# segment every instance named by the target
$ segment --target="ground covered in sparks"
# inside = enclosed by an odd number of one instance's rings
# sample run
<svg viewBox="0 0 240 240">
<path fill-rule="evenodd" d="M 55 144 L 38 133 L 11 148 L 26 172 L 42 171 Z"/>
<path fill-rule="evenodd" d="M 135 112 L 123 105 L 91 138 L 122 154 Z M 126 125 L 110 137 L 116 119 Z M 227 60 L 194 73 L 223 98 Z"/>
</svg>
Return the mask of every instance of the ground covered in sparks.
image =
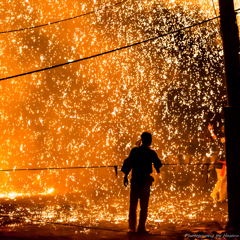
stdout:
<svg viewBox="0 0 240 240">
<path fill-rule="evenodd" d="M 201 222 L 197 224 L 191 226 L 183 225 L 177 228 L 174 226 L 169 224 L 161 226 L 161 228 L 155 229 L 151 229 L 151 234 L 147 235 L 141 235 L 136 233 L 129 235 L 125 229 L 126 224 L 110 225 L 112 224 L 102 224 L 102 228 L 83 228 L 76 226 L 72 225 L 66 226 L 62 225 L 30 223 L 17 222 L 13 220 L 9 220 L 9 226 L 1 227 L 1 231 L 0 233 L 1 239 L 7 240 L 12 239 L 25 239 L 23 240 L 32 239 L 62 239 L 73 240 L 77 239 L 86 240 L 96 240 L 101 239 L 118 240 L 127 239 L 131 240 L 140 239 L 144 240 L 147 239 L 173 239 L 177 240 L 184 239 L 188 240 L 189 238 L 187 236 L 200 234 L 206 236 L 210 234 L 214 235 L 219 234 L 224 234 L 225 231 L 221 229 L 221 226 L 216 222 Z M 3 219 L 6 221 L 7 219 Z"/>
<path fill-rule="evenodd" d="M 108 186 L 103 189 L 98 188 L 98 193 L 93 196 L 94 188 L 79 192 L 72 193 L 40 195 L 3 198 L 1 200 L 1 226 L 4 232 L 24 232 L 23 228 L 31 232 L 36 226 L 44 229 L 46 236 L 51 232 L 56 232 L 50 234 L 59 235 L 71 234 L 73 240 L 76 235 L 82 234 L 86 237 L 92 234 L 101 234 L 106 232 L 102 235 L 111 236 L 116 230 L 120 240 L 126 232 L 128 226 L 129 188 L 122 187 L 122 176 L 118 176 L 115 181 L 115 186 L 120 186 L 120 188 L 112 188 Z M 151 198 L 149 206 L 148 227 L 154 235 L 162 238 L 165 235 L 178 237 L 189 232 L 208 231 L 221 231 L 224 227 L 228 219 L 227 206 L 227 202 L 219 203 L 214 203 L 209 197 L 212 189 L 216 181 L 214 173 L 214 169 L 210 169 L 208 174 L 209 178 L 206 184 L 206 172 L 196 167 L 191 172 L 183 166 L 180 170 L 173 167 L 170 172 L 163 169 L 159 177 L 155 177 L 156 181 L 152 187 Z M 175 171 L 178 171 L 178 177 L 173 177 Z M 117 193 L 115 192 L 119 190 L 119 198 Z M 111 237 L 107 239 L 119 239 Z M 32 233 L 36 235 L 39 233 Z"/>
<path fill-rule="evenodd" d="M 25 205 L 18 214 L 18 218 L 10 217 L 1 217 L 1 239 L 79 239 L 86 240 L 95 239 L 133 239 L 185 239 L 186 234 L 207 234 L 215 232 L 219 234 L 223 232 L 224 223 L 215 219 L 223 217 L 221 213 L 225 210 L 226 204 L 218 204 L 214 206 L 215 212 L 211 211 L 212 203 L 208 202 L 207 207 L 199 213 L 197 213 L 201 201 L 176 201 L 174 205 L 169 204 L 164 207 L 159 206 L 159 210 L 163 210 L 161 215 L 163 219 L 151 219 L 156 214 L 151 211 L 150 218 L 148 222 L 148 226 L 151 231 L 151 236 L 140 236 L 136 234 L 131 236 L 127 235 L 127 221 L 126 217 L 121 219 L 114 214 L 108 212 L 101 208 L 101 205 L 95 205 L 91 208 L 86 208 L 79 203 L 71 204 L 55 207 L 47 206 L 42 203 L 42 207 L 37 207 L 27 203 L 30 199 L 23 199 Z M 14 204 L 9 207 L 9 203 L 2 206 L 9 211 L 9 215 L 16 215 Z M 189 219 L 188 222 L 184 216 L 184 207 L 193 210 L 193 214 L 187 214 Z M 178 222 L 171 222 L 165 220 L 173 218 L 173 215 L 181 217 Z M 126 216 L 126 209 L 119 212 Z M 49 201 L 50 197 L 45 197 L 43 200 Z M 180 210 L 175 209 L 180 206 Z M 198 216 L 198 220 L 196 220 L 195 216 Z M 201 221 L 205 218 L 208 220 Z M 160 203 L 154 206 L 161 205 Z M 33 219 L 37 219 L 35 222 Z"/>
</svg>

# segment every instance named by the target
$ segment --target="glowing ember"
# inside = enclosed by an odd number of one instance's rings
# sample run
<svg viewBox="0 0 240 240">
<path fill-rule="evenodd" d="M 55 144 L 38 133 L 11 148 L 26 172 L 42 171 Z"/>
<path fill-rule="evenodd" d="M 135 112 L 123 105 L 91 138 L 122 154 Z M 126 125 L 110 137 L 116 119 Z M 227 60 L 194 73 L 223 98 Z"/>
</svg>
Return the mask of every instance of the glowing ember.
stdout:
<svg viewBox="0 0 240 240">
<path fill-rule="evenodd" d="M 208 121 L 212 121 L 226 103 L 225 88 L 222 78 L 223 74 L 223 54 L 218 19 L 165 37 L 110 54 L 59 68 L 1 82 L 0 120 L 1 124 L 0 169 L 108 165 L 120 165 L 129 153 L 131 148 L 144 130 L 150 131 L 153 135 L 153 147 L 165 163 L 200 163 L 211 161 L 215 146 L 206 136 Z M 148 0 L 142 1 L 130 0 L 123 3 L 83 17 L 45 27 L 0 35 L 0 74 L 4 77 L 71 61 L 120 47 L 194 24 L 215 16 L 212 1 L 166 1 Z M 128 208 L 128 191 L 122 185 L 121 175 L 116 179 L 114 169 L 82 169 L 80 170 L 61 170 L 25 172 L 1 172 L 1 198 L 17 200 L 12 208 L 2 205 L 3 213 L 9 213 L 13 215 L 28 216 L 62 222 L 79 222 L 83 224 L 96 224 L 103 220 L 119 223 L 127 220 Z M 214 217 L 223 222 L 227 220 L 227 210 L 216 206 L 208 198 L 217 179 L 213 168 L 209 169 L 211 175 L 208 183 L 205 183 L 206 171 L 203 178 L 200 166 L 182 167 L 164 166 L 153 188 L 149 221 L 153 223 L 209 220 Z M 26 1 L 12 0 L 2 2 L 1 17 L 1 31 L 34 26 L 67 18 L 115 4 L 118 1 L 91 1 L 63 0 L 59 2 L 51 1 Z M 28 198 L 32 206 L 22 206 L 21 198 Z M 58 204 L 62 201 L 67 204 L 65 209 Z M 47 195 L 49 199 L 43 203 L 41 199 Z M 236 8 L 240 7 L 240 1 L 235 1 Z M 218 14 L 217 0 L 214 3 Z"/>
</svg>

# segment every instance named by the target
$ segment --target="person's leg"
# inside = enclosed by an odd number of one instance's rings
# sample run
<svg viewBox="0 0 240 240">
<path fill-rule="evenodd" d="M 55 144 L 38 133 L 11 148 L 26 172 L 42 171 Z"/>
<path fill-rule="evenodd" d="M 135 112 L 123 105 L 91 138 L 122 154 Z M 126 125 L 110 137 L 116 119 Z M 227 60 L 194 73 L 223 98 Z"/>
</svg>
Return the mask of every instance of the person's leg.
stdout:
<svg viewBox="0 0 240 240">
<path fill-rule="evenodd" d="M 137 187 L 136 183 L 132 182 L 131 184 L 130 199 L 129 217 L 129 229 L 134 230 L 135 232 L 136 228 L 136 213 L 138 201 L 138 196 L 139 192 L 138 185 Z"/>
<path fill-rule="evenodd" d="M 140 217 L 139 222 L 138 231 L 144 231 L 145 229 L 145 225 L 147 218 L 148 207 L 150 192 L 150 186 L 149 184 L 145 184 L 145 186 L 143 186 L 140 197 L 140 209 L 141 207 L 140 213 Z"/>
<path fill-rule="evenodd" d="M 218 194 L 221 188 L 221 183 L 222 185 L 221 180 L 221 176 L 220 176 L 222 169 L 215 169 L 217 173 L 217 177 L 218 179 L 216 184 L 210 196 L 215 199 L 219 198 L 218 197 L 217 194 Z"/>
<path fill-rule="evenodd" d="M 226 175 L 222 177 L 221 178 L 221 187 L 219 193 L 219 201 L 224 201 L 227 197 L 227 179 Z"/>
</svg>

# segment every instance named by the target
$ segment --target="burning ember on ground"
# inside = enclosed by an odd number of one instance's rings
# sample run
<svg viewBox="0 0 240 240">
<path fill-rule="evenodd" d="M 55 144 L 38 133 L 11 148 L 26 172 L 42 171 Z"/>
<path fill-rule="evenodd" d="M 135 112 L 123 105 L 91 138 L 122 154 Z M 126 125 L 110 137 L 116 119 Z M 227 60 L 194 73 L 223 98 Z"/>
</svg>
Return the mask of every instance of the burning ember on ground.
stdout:
<svg viewBox="0 0 240 240">
<path fill-rule="evenodd" d="M 1 134 L 0 157 L 0 169 L 47 168 L 104 166 L 121 165 L 144 130 L 153 133 L 153 147 L 164 164 L 194 164 L 213 163 L 220 148 L 220 143 L 212 140 L 207 128 L 210 122 L 217 135 L 223 122 L 222 107 L 226 105 L 226 89 L 223 80 L 223 51 L 218 19 L 213 20 L 181 31 L 176 31 L 219 15 L 219 11 L 217 1 L 188 1 L 142 0 L 110 1 L 69 0 L 55 1 L 12 0 L 2 2 L 1 17 L 1 31 L 8 31 L 46 24 L 45 26 L 0 34 L 0 68 L 1 78 L 49 67 L 63 63 L 71 63 L 65 66 L 5 80 L 0 83 L 0 123 Z M 96 225 L 103 221 L 108 221 L 112 223 L 126 222 L 128 215 L 128 200 L 129 189 L 124 189 L 121 172 L 116 178 L 114 168 L 103 168 L 95 169 L 88 168 L 71 170 L 7 171 L 0 172 L 1 185 L 0 189 L 1 213 L 16 217 L 57 222 L 74 222 L 79 224 Z M 178 223 L 217 220 L 223 223 L 228 219 L 226 204 L 216 204 L 209 198 L 217 178 L 213 166 L 187 165 L 182 166 L 166 165 L 161 170 L 161 175 L 155 175 L 155 183 L 152 189 L 149 211 L 149 224 Z M 75 63 L 74 60 L 88 57 L 166 34 L 173 31 L 177 32 L 127 48 Z M 53 24 L 50 23 L 79 15 L 83 16 Z M 235 1 L 235 9 L 240 8 L 240 1 Z"/>
</svg>

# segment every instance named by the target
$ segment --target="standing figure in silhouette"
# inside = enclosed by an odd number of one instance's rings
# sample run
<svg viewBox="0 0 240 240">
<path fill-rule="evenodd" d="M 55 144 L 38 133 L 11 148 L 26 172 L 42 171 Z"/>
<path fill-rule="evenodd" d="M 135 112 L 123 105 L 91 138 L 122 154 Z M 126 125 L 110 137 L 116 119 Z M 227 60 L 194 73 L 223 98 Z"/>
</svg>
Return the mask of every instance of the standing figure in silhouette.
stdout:
<svg viewBox="0 0 240 240">
<path fill-rule="evenodd" d="M 123 166 L 121 170 L 125 175 L 124 180 L 124 186 L 128 186 L 128 173 L 132 170 L 131 186 L 130 197 L 129 222 L 129 228 L 128 232 L 136 232 L 136 212 L 138 203 L 138 199 L 140 199 L 140 216 L 138 228 L 138 233 L 147 233 L 149 232 L 145 227 L 147 217 L 148 205 L 150 193 L 150 187 L 154 179 L 150 174 L 153 172 L 152 167 L 152 163 L 159 174 L 162 164 L 155 151 L 150 149 L 150 146 L 152 142 L 152 136 L 149 132 L 145 132 L 141 134 L 141 139 L 136 144 L 139 146 L 132 149 L 128 158 L 124 162 Z"/>
<path fill-rule="evenodd" d="M 225 154 L 224 154 L 226 150 L 225 149 L 225 134 L 224 125 L 222 125 L 221 130 L 222 131 L 218 134 L 218 138 L 215 134 L 213 130 L 213 124 L 212 126 L 209 122 L 208 130 L 210 131 L 212 137 L 216 142 L 220 137 L 220 144 L 219 142 L 220 148 L 219 155 L 217 159 L 216 157 L 215 164 L 215 168 L 217 175 L 217 182 L 210 196 L 212 197 L 214 201 L 221 202 L 225 201 L 227 198 L 227 182 L 226 161 Z M 223 152 L 222 156 L 221 154 L 220 156 L 220 152 Z"/>
</svg>

